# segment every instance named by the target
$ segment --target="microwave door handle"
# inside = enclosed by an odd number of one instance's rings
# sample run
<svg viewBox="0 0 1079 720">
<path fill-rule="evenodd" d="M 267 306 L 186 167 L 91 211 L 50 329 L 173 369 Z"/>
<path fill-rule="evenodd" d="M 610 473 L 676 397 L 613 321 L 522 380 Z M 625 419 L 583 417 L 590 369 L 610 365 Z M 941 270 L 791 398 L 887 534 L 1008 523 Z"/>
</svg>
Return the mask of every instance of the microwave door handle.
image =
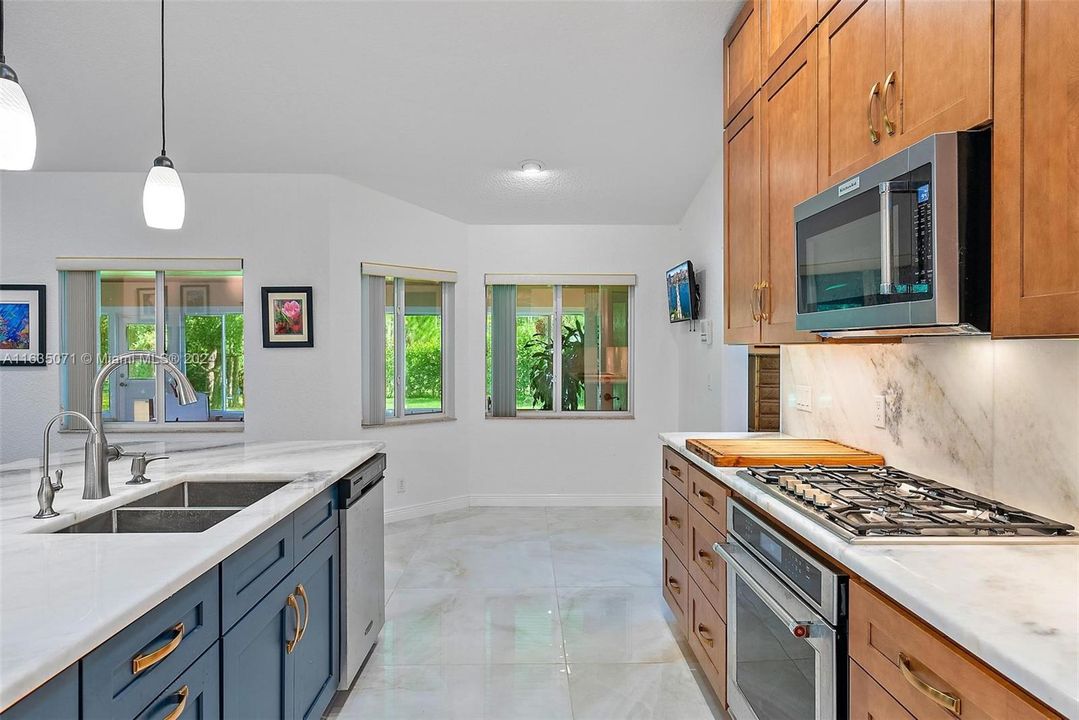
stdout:
<svg viewBox="0 0 1079 720">
<path fill-rule="evenodd" d="M 810 636 L 812 626 L 819 624 L 812 621 L 798 620 L 770 596 L 768 592 L 733 555 L 730 550 L 735 546 L 729 543 L 715 543 L 712 548 L 727 564 L 754 592 L 787 627 L 795 637 L 806 638 Z"/>
<path fill-rule="evenodd" d="M 880 216 L 881 268 L 879 295 L 892 295 L 895 291 L 892 273 L 892 258 L 893 254 L 892 231 L 892 182 L 884 182 L 879 184 L 880 202 Z"/>
</svg>

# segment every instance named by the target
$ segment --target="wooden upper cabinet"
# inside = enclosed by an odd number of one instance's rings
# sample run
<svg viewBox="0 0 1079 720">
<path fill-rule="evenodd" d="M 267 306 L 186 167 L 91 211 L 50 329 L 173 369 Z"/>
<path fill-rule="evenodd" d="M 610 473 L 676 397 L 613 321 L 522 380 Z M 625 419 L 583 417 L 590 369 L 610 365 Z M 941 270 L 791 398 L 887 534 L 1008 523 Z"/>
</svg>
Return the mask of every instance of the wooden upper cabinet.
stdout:
<svg viewBox="0 0 1079 720">
<path fill-rule="evenodd" d="M 995 100 L 993 146 L 993 286 L 992 331 L 996 337 L 1079 336 L 1079 112 L 1079 42 L 1075 41 L 1079 18 L 1079 3 L 1032 0 L 997 0 L 995 30 Z"/>
<path fill-rule="evenodd" d="M 762 81 L 766 81 L 794 51 L 816 25 L 817 15 L 817 0 L 759 0 L 761 48 Z"/>
<path fill-rule="evenodd" d="M 755 95 L 748 105 L 736 116 L 725 132 L 725 184 L 724 282 L 725 300 L 725 341 L 729 344 L 752 344 L 760 341 L 760 325 L 757 307 L 757 295 L 761 272 L 761 159 L 759 97 Z"/>
<path fill-rule="evenodd" d="M 881 93 L 885 78 L 886 0 L 841 0 L 822 21 L 817 32 L 819 97 L 818 112 L 818 167 L 819 187 L 823 189 L 843 180 L 881 158 L 882 154 L 881 142 L 883 138 Z"/>
<path fill-rule="evenodd" d="M 760 14 L 757 0 L 747 0 L 732 24 L 724 39 L 724 126 L 729 125 L 737 114 L 748 104 L 761 85 Z"/>
<path fill-rule="evenodd" d="M 763 289 L 761 342 L 771 344 L 818 341 L 819 337 L 812 333 L 795 331 L 794 326 L 796 308 L 794 206 L 817 193 L 817 99 L 817 36 L 814 31 L 769 80 L 762 90 L 761 156 L 762 170 L 762 278 L 768 285 Z"/>
<path fill-rule="evenodd" d="M 993 0 L 887 0 L 886 68 L 882 93 L 886 154 L 896 152 L 934 133 L 969 129 L 987 123 L 992 119 L 993 42 Z"/>
</svg>

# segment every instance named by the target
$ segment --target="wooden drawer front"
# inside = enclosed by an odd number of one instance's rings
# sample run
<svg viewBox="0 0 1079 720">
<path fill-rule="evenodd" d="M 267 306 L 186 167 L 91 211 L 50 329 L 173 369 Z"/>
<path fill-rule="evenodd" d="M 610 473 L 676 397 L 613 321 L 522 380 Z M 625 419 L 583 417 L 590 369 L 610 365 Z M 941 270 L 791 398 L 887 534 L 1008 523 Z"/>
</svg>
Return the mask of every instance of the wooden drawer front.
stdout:
<svg viewBox="0 0 1079 720">
<path fill-rule="evenodd" d="M 727 530 L 727 499 L 730 495 L 730 491 L 710 476 L 695 468 L 690 468 L 689 475 L 689 499 L 692 506 L 706 519 L 721 532 L 725 534 Z"/>
<path fill-rule="evenodd" d="M 662 531 L 663 539 L 667 541 L 682 562 L 686 562 L 690 520 L 688 515 L 689 509 L 688 501 L 681 495 L 668 483 L 664 481 L 662 506 L 663 518 L 663 527 Z"/>
<path fill-rule="evenodd" d="M 222 631 L 227 630 L 241 618 L 263 597 L 293 570 L 295 562 L 294 516 L 289 516 L 223 561 L 221 567 Z"/>
<path fill-rule="evenodd" d="M 294 516 L 295 548 L 295 563 L 299 563 L 338 527 L 338 490 L 336 486 L 331 486 L 297 510 Z"/>
<path fill-rule="evenodd" d="M 218 577 L 216 567 L 147 613 L 85 657 L 82 662 L 82 696 L 83 718 L 133 718 L 169 686 L 174 679 L 217 640 L 220 634 L 220 614 Z M 134 664 L 137 660 L 146 667 L 135 673 Z"/>
<path fill-rule="evenodd" d="M 714 690 L 724 705 L 726 704 L 726 654 L 727 631 L 725 623 L 696 582 L 691 581 L 689 598 L 686 616 L 687 630 L 687 639 L 711 684 Z"/>
<path fill-rule="evenodd" d="M 713 545 L 718 542 L 725 542 L 726 538 L 698 513 L 690 509 L 690 532 L 689 559 L 687 566 L 692 577 L 705 592 L 709 599 L 719 610 L 722 618 L 726 619 L 726 590 L 727 568 L 726 563 L 713 551 Z"/>
<path fill-rule="evenodd" d="M 663 594 L 678 620 L 680 628 L 686 629 L 684 614 L 689 593 L 689 578 L 687 570 L 670 546 L 664 541 L 663 546 Z"/>
<path fill-rule="evenodd" d="M 662 453 L 663 479 L 681 494 L 685 496 L 687 492 L 688 461 L 668 447 L 664 446 Z"/>
<path fill-rule="evenodd" d="M 38 720 L 45 718 L 60 720 L 76 720 L 79 716 L 79 665 L 75 663 L 5 711 L 0 716 L 4 720 Z"/>
<path fill-rule="evenodd" d="M 184 672 L 138 716 L 136 720 L 165 720 L 173 713 L 180 711 L 177 717 L 183 720 L 218 720 L 221 716 L 220 685 L 220 646 L 216 643 Z"/>
<path fill-rule="evenodd" d="M 993 675 L 916 621 L 895 609 L 870 589 L 853 582 L 850 586 L 849 630 L 850 634 L 850 655 L 869 675 L 914 716 L 922 720 L 953 720 L 958 713 L 952 713 L 930 698 L 930 687 L 959 700 L 962 720 L 1020 720 L 1050 717 L 1006 686 Z M 909 673 L 900 669 L 904 663 Z"/>
<path fill-rule="evenodd" d="M 916 720 L 901 705 L 878 684 L 854 661 L 850 661 L 850 720 Z"/>
</svg>

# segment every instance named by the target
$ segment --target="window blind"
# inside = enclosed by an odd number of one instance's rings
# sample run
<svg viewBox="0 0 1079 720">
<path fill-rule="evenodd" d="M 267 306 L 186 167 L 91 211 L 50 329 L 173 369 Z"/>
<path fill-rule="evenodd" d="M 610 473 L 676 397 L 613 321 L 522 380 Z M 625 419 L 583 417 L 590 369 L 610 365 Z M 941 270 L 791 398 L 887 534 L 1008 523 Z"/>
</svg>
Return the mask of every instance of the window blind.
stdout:
<svg viewBox="0 0 1079 720">
<path fill-rule="evenodd" d="M 492 358 L 492 406 L 489 413 L 495 417 L 516 417 L 516 297 L 517 289 L 515 285 L 496 284 L 492 288 L 491 346 Z"/>
<path fill-rule="evenodd" d="M 395 277 L 403 277 L 416 280 L 423 280 L 437 282 L 446 282 L 455 283 L 457 279 L 457 273 L 453 271 L 442 270 L 430 268 L 367 262 L 363 262 L 361 266 L 361 273 L 366 276 Z"/>
<path fill-rule="evenodd" d="M 385 374 L 386 330 L 385 325 L 386 277 L 366 274 L 361 276 L 361 291 L 362 313 L 361 352 L 363 360 L 362 385 L 362 421 L 364 425 L 381 425 L 385 423 L 386 394 L 385 389 Z"/>
<path fill-rule="evenodd" d="M 89 416 L 91 412 L 91 391 L 97 368 L 98 338 L 98 288 L 97 273 L 92 271 L 69 271 L 61 273 L 61 295 L 63 306 L 60 313 L 61 322 L 60 335 L 61 351 L 64 361 L 61 365 L 61 392 L 64 409 L 77 411 Z M 86 429 L 85 422 L 67 415 L 62 424 L 65 429 Z"/>
<path fill-rule="evenodd" d="M 189 258 L 180 257 L 170 258 L 123 257 L 83 257 L 65 256 L 56 258 L 57 270 L 64 271 L 205 271 L 242 270 L 244 261 L 240 258 Z"/>
<path fill-rule="evenodd" d="M 596 274 L 584 273 L 546 274 L 487 273 L 485 277 L 485 284 L 489 286 L 508 285 L 596 285 L 619 286 L 636 286 L 636 275 L 623 273 Z"/>
</svg>

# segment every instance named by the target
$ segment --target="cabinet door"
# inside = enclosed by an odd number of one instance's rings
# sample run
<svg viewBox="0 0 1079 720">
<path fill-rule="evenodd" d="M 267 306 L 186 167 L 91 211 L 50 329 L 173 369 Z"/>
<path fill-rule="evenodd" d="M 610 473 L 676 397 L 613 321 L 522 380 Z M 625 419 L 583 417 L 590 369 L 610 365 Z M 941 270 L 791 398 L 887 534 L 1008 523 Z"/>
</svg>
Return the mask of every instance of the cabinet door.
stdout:
<svg viewBox="0 0 1079 720">
<path fill-rule="evenodd" d="M 993 23 L 993 0 L 887 0 L 887 62 L 882 101 L 890 126 L 883 118 L 886 149 L 885 155 L 896 152 L 933 133 L 968 129 L 987 123 L 992 119 Z"/>
<path fill-rule="evenodd" d="M 854 661 L 850 661 L 850 694 L 850 720 L 914 720 L 913 716 L 897 701 L 882 688 Z"/>
<path fill-rule="evenodd" d="M 760 0 L 761 47 L 763 80 L 767 80 L 777 70 L 807 36 L 816 24 L 817 0 Z"/>
<path fill-rule="evenodd" d="M 0 714 L 1 720 L 34 720 L 45 718 L 52 720 L 78 720 L 80 703 L 79 684 L 79 663 L 75 663 Z"/>
<path fill-rule="evenodd" d="M 747 105 L 759 88 L 761 81 L 760 18 L 757 0 L 747 0 L 724 38 L 724 125 L 730 124 L 739 111 Z"/>
<path fill-rule="evenodd" d="M 298 603 L 295 608 L 287 601 L 293 594 L 294 586 L 289 584 L 287 576 L 241 620 L 226 633 L 222 641 L 222 711 L 225 718 L 257 718 L 267 720 L 290 718 L 294 717 L 294 655 L 287 652 L 286 645 L 295 638 L 299 626 Z"/>
<path fill-rule="evenodd" d="M 818 30 L 819 125 L 818 167 L 820 188 L 826 188 L 865 168 L 882 157 L 881 140 L 883 136 L 880 95 L 885 77 L 885 0 L 842 0 L 821 23 Z"/>
<path fill-rule="evenodd" d="M 293 653 L 295 673 L 295 718 L 306 720 L 320 718 L 337 689 L 339 669 L 339 564 L 338 533 L 334 532 L 305 560 L 299 565 L 291 577 L 294 586 L 293 593 L 299 598 L 303 613 L 302 633 Z"/>
<path fill-rule="evenodd" d="M 1032 0 L 999 0 L 996 5 L 995 38 L 996 84 L 993 143 L 993 286 L 992 331 L 995 337 L 1079 336 L 1079 201 L 1079 59 L 1075 28 L 1079 27 L 1079 3 Z"/>
<path fill-rule="evenodd" d="M 763 289 L 761 341 L 773 344 L 818 341 L 814 333 L 795 331 L 796 295 L 795 268 L 794 206 L 817 193 L 817 36 L 814 31 L 798 48 L 790 58 L 768 82 L 763 89 L 762 136 L 762 256 L 763 278 L 768 285 Z"/>
<path fill-rule="evenodd" d="M 759 99 L 755 96 L 750 103 L 732 122 L 725 132 L 725 278 L 725 342 L 729 344 L 752 344 L 760 341 L 760 327 L 757 315 L 755 298 L 761 274 L 760 181 L 760 120 L 758 114 Z"/>
</svg>

